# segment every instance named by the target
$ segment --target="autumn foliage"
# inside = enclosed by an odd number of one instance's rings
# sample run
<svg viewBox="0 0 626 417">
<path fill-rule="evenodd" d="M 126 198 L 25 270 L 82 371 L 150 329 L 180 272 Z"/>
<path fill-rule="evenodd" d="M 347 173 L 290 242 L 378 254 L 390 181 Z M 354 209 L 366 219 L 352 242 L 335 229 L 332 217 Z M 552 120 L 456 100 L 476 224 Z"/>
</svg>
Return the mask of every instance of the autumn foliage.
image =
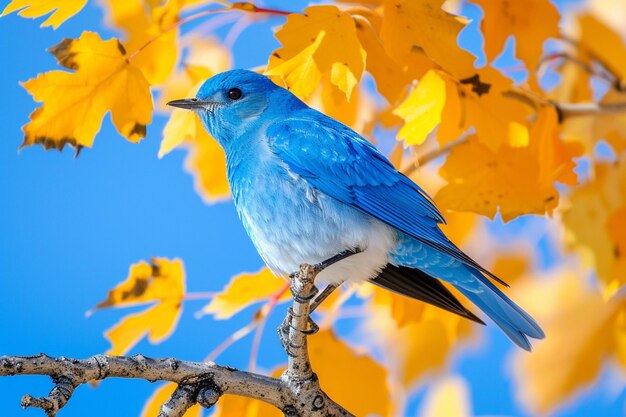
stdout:
<svg viewBox="0 0 626 417">
<path fill-rule="evenodd" d="M 609 20 L 610 11 L 594 4 L 560 13 L 550 1 L 471 0 L 467 2 L 436 0 L 385 0 L 339 1 L 332 5 L 313 5 L 302 10 L 265 9 L 246 2 L 187 0 L 103 0 L 107 23 L 125 33 L 121 39 L 106 39 L 86 29 L 78 39 L 59 39 L 50 49 L 60 69 L 43 73 L 21 84 L 38 104 L 25 125 L 22 148 L 35 145 L 61 150 L 71 146 L 77 154 L 92 146 L 107 112 L 120 135 L 130 142 L 141 142 L 155 117 L 169 117 L 162 134 L 159 159 L 179 147 L 188 151 L 184 168 L 194 176 L 197 193 L 209 204 L 229 199 L 224 154 L 192 112 L 164 109 L 167 100 L 193 96 L 204 79 L 231 67 L 231 51 L 209 33 L 185 29 L 186 22 L 206 20 L 227 12 L 254 19 L 275 18 L 279 48 L 268 54 L 266 66 L 255 68 L 318 109 L 350 126 L 388 151 L 390 160 L 431 194 L 448 219 L 445 232 L 512 285 L 511 294 L 543 325 L 548 339 L 537 343 L 532 354 L 514 353 L 514 374 L 519 400 L 533 413 L 550 414 L 599 378 L 603 367 L 612 364 L 626 372 L 626 80 L 626 31 Z M 325 391 L 340 404 L 357 415 L 399 416 L 412 393 L 432 375 L 445 373 L 454 352 L 480 338 L 480 329 L 466 320 L 418 302 L 365 285 L 345 288 L 322 306 L 318 318 L 323 331 L 310 338 L 312 363 Z M 110 354 L 127 354 L 142 337 L 157 344 L 174 332 L 187 297 L 182 259 L 156 258 L 132 264 L 128 275 L 95 309 L 146 304 L 146 309 L 129 315 L 104 333 L 111 343 Z M 257 342 L 274 307 L 288 299 L 285 283 L 266 269 L 235 276 L 199 313 L 221 320 L 254 310 L 248 323 L 207 357 L 214 360 L 229 345 L 253 332 Z M 538 270 L 532 250 L 505 249 L 485 227 L 486 218 L 507 222 L 524 215 L 546 216 L 546 233 L 560 253 L 561 264 L 549 270 Z M 441 378 L 422 408 L 425 416 L 470 416 L 467 384 L 458 377 Z M 57 27 L 82 9 L 87 0 L 14 0 L 2 11 L 29 17 L 48 16 L 41 26 Z M 269 416 L 282 414 L 261 403 L 228 395 L 217 404 L 214 416 Z M 470 50 L 459 45 L 459 35 L 469 22 L 461 14 L 468 3 L 480 8 L 484 50 Z M 349 298 L 359 304 L 358 325 L 369 343 L 356 343 L 337 334 L 336 324 L 344 315 Z M 175 387 L 165 384 L 148 401 L 142 415 L 152 417 Z M 501 54 L 512 52 L 517 60 L 511 68 L 496 65 Z M 200 416 L 202 411 L 197 405 L 187 415 Z M 250 365 L 254 369 L 256 351 L 252 351 Z M 475 54 L 485 58 L 478 66 Z M 560 367 L 550 366 L 559 357 Z"/>
</svg>

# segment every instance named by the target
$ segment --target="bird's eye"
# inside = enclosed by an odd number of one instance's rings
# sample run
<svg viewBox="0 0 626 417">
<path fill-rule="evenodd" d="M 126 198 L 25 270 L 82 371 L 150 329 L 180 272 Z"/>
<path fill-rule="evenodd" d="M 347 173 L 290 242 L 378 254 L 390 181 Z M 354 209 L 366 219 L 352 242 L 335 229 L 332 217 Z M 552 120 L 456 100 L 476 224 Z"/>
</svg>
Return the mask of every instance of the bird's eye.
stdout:
<svg viewBox="0 0 626 417">
<path fill-rule="evenodd" d="M 240 97 L 241 99 L 242 94 L 241 90 L 237 88 L 233 88 L 228 91 L 228 97 L 233 100 L 238 100 Z"/>
</svg>

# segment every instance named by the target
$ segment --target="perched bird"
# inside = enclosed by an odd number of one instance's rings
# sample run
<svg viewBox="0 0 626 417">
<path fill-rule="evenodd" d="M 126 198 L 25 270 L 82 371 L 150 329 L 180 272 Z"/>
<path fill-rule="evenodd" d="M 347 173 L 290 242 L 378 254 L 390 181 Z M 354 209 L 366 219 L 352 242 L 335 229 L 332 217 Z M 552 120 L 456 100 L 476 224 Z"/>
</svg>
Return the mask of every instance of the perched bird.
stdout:
<svg viewBox="0 0 626 417">
<path fill-rule="evenodd" d="M 246 70 L 233 70 L 213 76 L 202 85 L 196 97 L 172 101 L 168 105 L 195 111 L 210 134 L 220 143 L 226 154 L 228 179 L 239 217 L 262 258 L 274 273 L 285 276 L 296 271 L 302 263 L 315 264 L 348 250 L 361 251 L 324 269 L 316 278 L 331 284 L 368 280 L 389 290 L 427 302 L 480 323 L 480 319 L 464 307 L 439 280 L 450 283 L 485 313 L 518 345 L 527 350 L 531 349 L 528 337 L 540 339 L 545 334 L 532 318 L 498 289 L 489 279 L 500 280 L 455 246 L 437 226 L 445 220 L 430 197 L 417 185 L 401 173 L 370 143 L 347 126 L 311 108 L 287 90 L 275 84 L 266 76 Z"/>
</svg>

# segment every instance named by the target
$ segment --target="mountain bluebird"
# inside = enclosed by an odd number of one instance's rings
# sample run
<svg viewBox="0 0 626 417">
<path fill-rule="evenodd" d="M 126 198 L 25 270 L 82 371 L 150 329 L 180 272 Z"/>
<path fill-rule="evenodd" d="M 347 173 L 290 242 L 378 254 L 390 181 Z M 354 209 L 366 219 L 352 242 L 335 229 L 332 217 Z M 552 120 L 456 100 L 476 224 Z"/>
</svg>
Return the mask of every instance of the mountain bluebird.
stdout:
<svg viewBox="0 0 626 417">
<path fill-rule="evenodd" d="M 532 318 L 498 289 L 489 279 L 499 280 L 453 244 L 437 226 L 445 221 L 430 197 L 417 185 L 401 173 L 370 143 L 347 126 L 309 107 L 289 91 L 276 85 L 265 76 L 247 70 L 233 70 L 213 76 L 202 85 L 196 97 L 172 101 L 169 105 L 195 111 L 208 131 L 219 143 L 226 153 L 228 179 L 240 219 L 262 258 L 275 274 L 285 276 L 298 270 L 301 264 L 316 264 L 348 250 L 360 251 L 322 270 L 317 279 L 332 284 L 367 280 L 392 291 L 427 302 L 478 322 L 483 322 L 463 306 L 439 280 L 451 284 L 492 319 L 516 344 L 529 351 L 531 347 L 528 337 L 542 339 L 545 334 Z"/>
</svg>

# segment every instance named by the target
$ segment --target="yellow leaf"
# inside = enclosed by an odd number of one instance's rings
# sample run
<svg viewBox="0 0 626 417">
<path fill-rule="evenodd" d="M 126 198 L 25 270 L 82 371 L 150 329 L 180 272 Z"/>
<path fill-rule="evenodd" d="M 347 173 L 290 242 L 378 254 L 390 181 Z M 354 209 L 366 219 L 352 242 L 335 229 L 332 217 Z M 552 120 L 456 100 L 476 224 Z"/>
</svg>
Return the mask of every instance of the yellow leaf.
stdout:
<svg viewBox="0 0 626 417">
<path fill-rule="evenodd" d="M 60 64 L 76 71 L 72 73 L 63 71 L 51 71 L 40 75 L 22 84 L 37 102 L 43 102 L 43 106 L 35 110 L 30 116 L 31 121 L 23 127 L 25 135 L 23 146 L 42 144 L 46 149 L 53 148 L 61 150 L 68 143 L 79 149 L 84 146 L 90 147 L 106 113 L 110 111 L 112 120 L 118 131 L 131 142 L 137 142 L 145 136 L 146 126 L 151 121 L 152 99 L 148 84 L 139 69 L 129 62 L 122 46 L 116 39 L 102 41 L 96 33 L 84 32 L 78 40 L 67 39 L 52 49 Z"/>
<path fill-rule="evenodd" d="M 589 14 L 585 14 L 579 17 L 579 22 L 581 33 L 579 43 L 584 50 L 588 51 L 604 65 L 608 71 L 617 76 L 620 81 L 626 80 L 626 61 L 621 57 L 626 56 L 626 46 L 620 36 L 610 28 L 595 17 Z"/>
<path fill-rule="evenodd" d="M 194 176 L 195 189 L 205 202 L 212 203 L 227 200 L 230 195 L 230 190 L 228 180 L 226 173 L 226 158 L 223 150 L 216 140 L 207 133 L 205 129 L 201 126 L 201 123 L 196 116 L 194 120 L 191 124 L 196 126 L 196 133 L 194 137 L 185 142 L 184 146 L 188 149 L 188 154 L 185 160 L 185 170 Z"/>
<path fill-rule="evenodd" d="M 325 114 L 351 127 L 356 131 L 364 135 L 368 134 L 375 120 L 375 109 L 373 101 L 366 91 L 362 91 L 357 87 L 354 91 L 349 101 L 345 94 L 336 86 L 330 82 L 330 76 L 325 74 L 322 78 L 318 88 L 315 92 L 307 101 L 308 105 L 319 110 Z"/>
<path fill-rule="evenodd" d="M 330 330 L 323 330 L 308 339 L 309 350 L 311 365 L 318 377 L 322 388 L 332 400 L 340 404 L 356 416 L 378 415 L 383 416 L 387 415 L 390 407 L 390 394 L 387 382 L 387 370 L 371 357 L 357 351 L 341 340 Z"/>
<path fill-rule="evenodd" d="M 166 103 L 172 100 L 195 96 L 199 83 L 206 80 L 217 73 L 223 72 L 231 68 L 232 58 L 229 49 L 215 39 L 202 36 L 204 37 L 196 37 L 186 38 L 185 43 L 187 46 L 185 52 L 186 55 L 182 69 L 177 71 L 162 84 L 161 93 L 159 96 L 158 106 L 160 110 L 165 110 L 169 113 L 173 108 L 167 107 Z"/>
<path fill-rule="evenodd" d="M 410 79 L 406 72 L 402 68 L 399 64 L 389 57 L 376 30 L 370 20 L 359 16 L 355 16 L 356 32 L 359 39 L 366 53 L 366 60 L 365 69 L 374 77 L 378 91 L 386 98 L 389 103 L 394 104 L 401 95 L 406 89 Z"/>
<path fill-rule="evenodd" d="M 273 53 L 268 64 L 268 75 L 281 75 L 289 87 L 310 95 L 314 90 L 321 74 L 330 72 L 332 82 L 350 98 L 353 89 L 360 79 L 365 65 L 366 54 L 359 41 L 352 16 L 334 6 L 312 6 L 305 9 L 304 14 L 290 14 L 285 24 L 275 35 L 283 46 Z M 291 59 L 297 62 L 287 64 Z"/>
<path fill-rule="evenodd" d="M 511 36 L 515 36 L 516 57 L 525 62 L 530 72 L 534 72 L 543 54 L 543 44 L 546 39 L 559 37 L 559 14 L 555 6 L 548 0 L 530 0 L 520 1 L 498 0 L 473 0 L 483 9 L 484 17 L 481 23 L 481 28 L 485 42 L 485 53 L 488 61 L 493 61 L 504 48 L 506 40 Z"/>
<path fill-rule="evenodd" d="M 405 101 L 400 104 L 394 111 L 395 114 L 403 118 L 405 122 L 404 126 L 398 131 L 398 140 L 403 140 L 406 145 L 418 145 L 423 143 L 431 132 L 437 127 L 441 120 L 442 116 L 442 112 L 446 98 L 446 86 L 445 82 L 438 74 L 435 70 L 431 70 L 420 80 L 417 86 Z"/>
<path fill-rule="evenodd" d="M 141 413 L 141 417 L 158 417 L 160 408 L 170 397 L 177 387 L 176 383 L 169 382 L 163 385 L 154 392 L 145 404 Z M 202 417 L 203 413 L 202 407 L 198 404 L 195 404 L 187 410 L 183 415 L 183 417 Z"/>
<path fill-rule="evenodd" d="M 625 212 L 623 208 L 626 204 L 626 170 L 623 162 L 613 163 L 599 163 L 594 166 L 594 176 L 591 181 L 573 192 L 569 199 L 570 207 L 563 215 L 563 222 L 569 233 L 569 239 L 572 246 L 579 249 L 586 260 L 595 267 L 598 277 L 603 284 L 604 295 L 609 296 L 626 284 L 626 251 L 622 250 L 624 245 L 623 236 L 623 228 Z"/>
<path fill-rule="evenodd" d="M 429 388 L 427 395 L 422 404 L 420 415 L 422 417 L 472 417 L 470 398 L 468 384 L 461 377 L 455 376 L 447 376 L 442 378 Z"/>
<path fill-rule="evenodd" d="M 163 132 L 163 138 L 159 151 L 159 159 L 177 147 L 184 147 L 189 151 L 185 161 L 185 169 L 194 176 L 196 190 L 208 204 L 227 199 L 230 193 L 226 172 L 226 161 L 224 152 L 215 139 L 210 136 L 204 128 L 201 121 L 194 113 L 174 108 Z M 182 97 L 193 97 L 202 83 L 216 72 L 224 69 L 230 62 L 230 57 L 222 46 L 213 41 L 193 43 L 184 69 L 165 84 L 162 100 L 178 99 Z M 206 67 L 198 64 L 205 61 L 212 67 Z"/>
<path fill-rule="evenodd" d="M 141 312 L 126 316 L 110 329 L 106 331 L 105 335 L 110 341 L 112 346 L 107 353 L 113 355 L 122 355 L 126 353 L 141 339 L 147 335 L 150 342 L 156 344 L 167 338 L 175 328 L 182 310 L 182 301 L 185 291 L 185 274 L 182 261 L 178 259 L 170 260 L 163 258 L 153 258 L 150 264 L 144 261 L 131 265 L 128 278 L 109 292 L 108 297 L 93 309 L 96 310 L 108 307 L 125 307 L 148 303 L 156 304 Z"/>
<path fill-rule="evenodd" d="M 454 349 L 473 335 L 474 324 L 469 320 L 425 303 L 375 287 L 373 291 L 374 295 L 368 305 L 371 312 L 367 317 L 367 331 L 374 343 L 379 344 L 385 357 L 385 362 L 395 381 L 400 381 L 405 389 L 409 390 L 419 381 L 427 375 L 440 371 L 445 367 L 450 354 Z"/>
<path fill-rule="evenodd" d="M 127 36 L 124 40 L 124 45 L 131 54 L 140 48 L 144 48 L 133 59 L 133 64 L 140 68 L 149 83 L 153 85 L 162 83 L 171 73 L 175 67 L 178 57 L 178 48 L 176 44 L 178 29 L 167 28 L 177 21 L 179 12 L 185 4 L 185 0 L 170 0 L 166 2 L 161 2 L 137 0 L 110 0 L 104 4 L 107 11 L 107 22 L 125 32 Z"/>
<path fill-rule="evenodd" d="M 564 271 L 552 279 L 539 281 L 530 288 L 526 288 L 524 292 L 528 300 L 524 303 L 549 336 L 543 341 L 534 346 L 533 354 L 517 353 L 514 362 L 515 377 L 519 390 L 521 399 L 530 409 L 533 415 L 546 415 L 583 388 L 588 386 L 597 379 L 603 366 L 617 356 L 624 355 L 624 345 L 620 343 L 620 333 L 623 329 L 623 319 L 626 312 L 626 299 L 623 294 L 605 300 L 598 291 L 588 284 L 576 274 Z M 556 360 L 559 365 L 554 366 Z"/>
<path fill-rule="evenodd" d="M 580 154 L 582 150 L 578 143 L 562 142 L 559 138 L 556 114 L 552 108 L 544 108 L 530 131 L 530 142 L 527 147 L 514 147 L 502 145 L 496 153 L 479 142 L 475 136 L 471 136 L 468 141 L 455 147 L 439 172 L 449 183 L 437 193 L 436 200 L 442 207 L 454 210 L 474 212 L 494 218 L 498 207 L 504 221 L 510 220 L 520 215 L 550 213 L 557 206 L 559 195 L 554 185 L 555 181 L 572 185 L 576 183 L 576 176 L 573 170 L 575 164 L 572 159 Z"/>
<path fill-rule="evenodd" d="M 317 36 L 312 44 L 305 48 L 290 59 L 283 61 L 275 60 L 278 64 L 273 65 L 269 64 L 265 74 L 273 79 L 274 81 L 288 89 L 299 98 L 304 99 L 310 97 L 317 88 L 322 78 L 322 73 L 313 57 L 325 36 L 326 32 L 322 30 Z"/>
<path fill-rule="evenodd" d="M 229 318 L 236 314 L 245 308 L 255 303 L 266 300 L 284 287 L 285 281 L 277 277 L 267 268 L 264 268 L 255 273 L 243 273 L 233 277 L 223 291 L 214 297 L 211 302 L 202 309 L 202 313 L 207 314 L 213 314 L 215 318 L 220 320 Z M 279 300 L 286 300 L 290 298 L 290 294 L 287 291 Z"/>
<path fill-rule="evenodd" d="M 464 27 L 466 23 L 464 19 L 446 12 L 440 9 L 445 0 L 385 0 L 384 5 L 384 17 L 381 32 L 381 37 L 389 55 L 399 63 L 405 65 L 409 64 L 416 50 L 423 50 L 430 59 L 458 78 L 470 77 L 475 71 L 473 65 L 474 57 L 468 52 L 457 45 L 457 40 L 459 33 Z"/>
<path fill-rule="evenodd" d="M 40 25 L 42 27 L 52 26 L 55 30 L 64 22 L 80 11 L 86 4 L 88 0 L 13 0 L 4 9 L 0 17 L 19 10 L 18 15 L 28 18 L 34 18 L 50 14 L 50 16 Z"/>
</svg>

